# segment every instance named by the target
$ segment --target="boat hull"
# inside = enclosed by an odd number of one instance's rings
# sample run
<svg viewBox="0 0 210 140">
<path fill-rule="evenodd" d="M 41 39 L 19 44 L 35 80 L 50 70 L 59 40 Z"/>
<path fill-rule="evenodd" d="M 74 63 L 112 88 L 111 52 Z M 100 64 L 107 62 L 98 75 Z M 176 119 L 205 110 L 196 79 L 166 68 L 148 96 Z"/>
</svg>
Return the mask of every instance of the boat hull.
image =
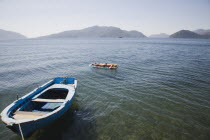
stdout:
<svg viewBox="0 0 210 140">
<path fill-rule="evenodd" d="M 65 112 L 67 112 L 71 105 L 76 94 L 77 80 L 73 78 L 62 78 L 58 77 L 53 80 L 50 81 L 39 88 L 33 91 L 14 102 L 4 109 L 1 114 L 2 118 L 2 120 L 6 125 L 7 127 L 19 135 L 21 135 L 21 132 L 24 137 L 28 137 L 31 134 L 36 130 L 51 123 L 62 116 Z M 67 88 L 68 86 L 69 91 L 65 101 L 61 106 L 52 112 L 42 117 L 40 117 L 36 119 L 22 120 L 19 121 L 17 118 L 17 120 L 12 117 L 13 114 L 18 110 L 22 111 L 20 106 L 24 106 L 28 105 L 27 103 L 31 101 L 33 97 L 36 98 L 35 96 L 39 96 L 39 92 L 41 94 L 45 89 L 49 89 L 50 87 L 55 88 L 53 87 Z M 65 82 L 66 85 L 63 85 L 62 81 L 66 81 Z M 54 87 L 52 86 L 55 85 Z"/>
<path fill-rule="evenodd" d="M 45 118 L 40 119 L 35 121 L 25 122 L 27 123 L 21 123 L 20 125 L 22 132 L 23 136 L 26 137 L 30 136 L 30 134 L 31 134 L 38 129 L 47 125 L 51 123 L 62 116 L 66 112 L 67 112 L 71 105 L 74 97 L 73 96 L 72 100 L 68 101 L 64 107 L 65 108 L 63 108 L 57 112 Z M 20 131 L 19 126 L 18 124 L 14 124 L 11 126 L 6 126 L 14 132 L 21 136 L 21 132 Z"/>
</svg>

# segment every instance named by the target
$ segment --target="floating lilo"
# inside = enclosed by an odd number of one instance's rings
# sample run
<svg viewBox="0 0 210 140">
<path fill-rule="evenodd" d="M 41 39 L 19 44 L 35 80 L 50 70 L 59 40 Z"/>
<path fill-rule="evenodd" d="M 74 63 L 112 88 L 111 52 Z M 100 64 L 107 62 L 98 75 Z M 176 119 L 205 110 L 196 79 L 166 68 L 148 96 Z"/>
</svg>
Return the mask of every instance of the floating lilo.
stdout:
<svg viewBox="0 0 210 140">
<path fill-rule="evenodd" d="M 117 69 L 118 65 L 117 64 L 113 64 L 101 63 L 94 63 L 90 64 L 91 69 L 92 68 L 96 68 L 107 69 Z"/>
</svg>

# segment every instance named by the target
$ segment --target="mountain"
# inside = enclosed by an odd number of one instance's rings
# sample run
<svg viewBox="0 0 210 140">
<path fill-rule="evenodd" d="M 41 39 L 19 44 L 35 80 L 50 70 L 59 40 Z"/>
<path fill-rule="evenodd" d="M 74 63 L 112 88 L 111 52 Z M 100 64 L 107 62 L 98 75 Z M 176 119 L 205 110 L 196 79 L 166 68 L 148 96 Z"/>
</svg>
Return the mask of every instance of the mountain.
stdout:
<svg viewBox="0 0 210 140">
<path fill-rule="evenodd" d="M 161 34 L 155 34 L 148 36 L 151 38 L 168 38 L 169 36 L 170 35 L 163 33 L 159 33 Z"/>
<path fill-rule="evenodd" d="M 191 31 L 187 30 L 182 30 L 180 31 L 179 31 L 171 35 L 170 34 L 170 38 L 205 38 L 203 36 Z"/>
<path fill-rule="evenodd" d="M 200 35 L 210 35 L 210 29 L 205 30 L 203 29 L 200 29 L 192 31 Z"/>
<path fill-rule="evenodd" d="M 145 35 L 140 32 L 136 31 L 131 31 L 121 30 L 121 29 L 116 27 L 98 26 L 92 26 L 94 27 L 90 27 L 80 30 L 71 30 L 58 33 L 45 36 L 39 37 L 37 38 L 75 38 L 82 37 L 89 38 L 102 37 L 106 37 L 123 38 L 139 38 L 146 37 Z"/>
<path fill-rule="evenodd" d="M 19 39 L 26 39 L 26 37 L 25 36 L 15 32 L 9 31 L 4 30 L 0 29 L 0 40 L 4 40 Z"/>
</svg>

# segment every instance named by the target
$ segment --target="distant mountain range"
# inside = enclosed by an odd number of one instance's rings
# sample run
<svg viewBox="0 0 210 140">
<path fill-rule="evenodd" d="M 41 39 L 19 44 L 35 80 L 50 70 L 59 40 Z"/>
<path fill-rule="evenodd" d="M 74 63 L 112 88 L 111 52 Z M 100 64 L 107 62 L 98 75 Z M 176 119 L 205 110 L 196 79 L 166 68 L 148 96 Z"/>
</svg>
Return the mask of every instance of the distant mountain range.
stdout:
<svg viewBox="0 0 210 140">
<path fill-rule="evenodd" d="M 134 31 L 129 31 L 123 30 L 119 28 L 110 26 L 93 26 L 84 29 L 78 30 L 71 30 L 58 33 L 45 36 L 38 37 L 38 39 L 44 39 L 63 38 L 82 38 L 80 37 L 87 38 L 99 38 L 103 37 L 118 38 L 142 38 L 146 37 L 144 34 L 138 31 L 132 30 Z M 187 30 L 181 30 L 171 35 L 166 34 L 164 33 L 151 35 L 150 38 L 169 38 L 167 37 L 174 38 L 206 38 L 210 39 L 210 29 L 206 30 L 202 29 L 198 29 L 198 30 L 191 31 Z M 8 31 L 0 29 L 0 40 L 22 39 L 26 39 L 27 37 L 18 33 L 10 31 Z"/>
<path fill-rule="evenodd" d="M 181 30 L 177 32 L 171 35 L 170 34 L 170 38 L 206 38 L 204 39 L 209 38 L 210 38 L 210 35 L 207 34 L 210 32 L 204 32 L 206 33 L 202 32 L 207 30 L 204 30 L 200 31 L 202 30 L 197 30 L 193 32 L 194 31 L 185 30 Z M 199 33 L 196 33 L 197 32 Z"/>
<path fill-rule="evenodd" d="M 66 31 L 58 33 L 45 36 L 39 37 L 38 38 L 72 38 L 77 38 L 81 37 L 88 38 L 107 37 L 120 38 L 141 38 L 146 37 L 145 35 L 140 32 L 136 31 L 131 31 L 121 30 L 120 28 L 109 26 L 111 27 L 103 26 L 92 26 L 94 27 L 90 27 L 80 30 L 74 30 Z"/>
<path fill-rule="evenodd" d="M 163 33 L 159 33 L 161 34 L 155 34 L 148 36 L 151 38 L 168 38 L 169 36 L 170 35 Z"/>
<path fill-rule="evenodd" d="M 9 31 L 4 30 L 0 29 L 0 40 L 4 40 L 19 39 L 25 39 L 28 38 L 23 35 L 15 32 Z"/>
<path fill-rule="evenodd" d="M 204 39 L 210 38 L 210 28 L 209 30 L 199 29 L 194 31 L 185 30 L 181 30 L 177 32 L 173 33 L 175 34 L 169 35 L 163 33 L 159 34 L 152 35 L 148 37 L 152 38 L 169 38 L 167 37 L 174 38 L 206 38 Z"/>
<path fill-rule="evenodd" d="M 205 30 L 203 29 L 200 29 L 192 31 L 200 35 L 210 35 L 210 29 Z"/>
</svg>

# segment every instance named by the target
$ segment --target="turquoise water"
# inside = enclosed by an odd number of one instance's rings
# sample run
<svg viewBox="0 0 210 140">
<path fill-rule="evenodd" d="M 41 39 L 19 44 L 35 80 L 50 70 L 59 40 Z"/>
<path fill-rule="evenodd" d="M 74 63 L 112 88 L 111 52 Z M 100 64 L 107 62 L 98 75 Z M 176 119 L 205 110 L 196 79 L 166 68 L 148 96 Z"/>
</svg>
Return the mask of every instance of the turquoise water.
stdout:
<svg viewBox="0 0 210 140">
<path fill-rule="evenodd" d="M 137 140 L 141 139 L 152 140 L 166 139 L 175 140 L 206 140 L 210 138 L 210 40 L 200 39 L 99 39 L 65 39 L 61 40 L 26 40 L 0 41 L 0 112 L 16 98 L 16 94 L 22 96 L 53 78 L 60 76 L 71 76 L 78 79 L 78 87 L 75 102 L 77 106 L 76 110 L 73 108 L 66 113 L 62 118 L 50 125 L 34 133 L 29 139 L 61 139 L 65 140 L 90 139 L 98 139 L 102 140 L 116 139 Z M 93 62 L 100 62 L 115 63 L 119 65 L 118 70 L 90 69 L 88 65 Z M 1 121 L 0 126 L 0 140 L 14 140 L 21 138 L 5 127 Z"/>
</svg>

